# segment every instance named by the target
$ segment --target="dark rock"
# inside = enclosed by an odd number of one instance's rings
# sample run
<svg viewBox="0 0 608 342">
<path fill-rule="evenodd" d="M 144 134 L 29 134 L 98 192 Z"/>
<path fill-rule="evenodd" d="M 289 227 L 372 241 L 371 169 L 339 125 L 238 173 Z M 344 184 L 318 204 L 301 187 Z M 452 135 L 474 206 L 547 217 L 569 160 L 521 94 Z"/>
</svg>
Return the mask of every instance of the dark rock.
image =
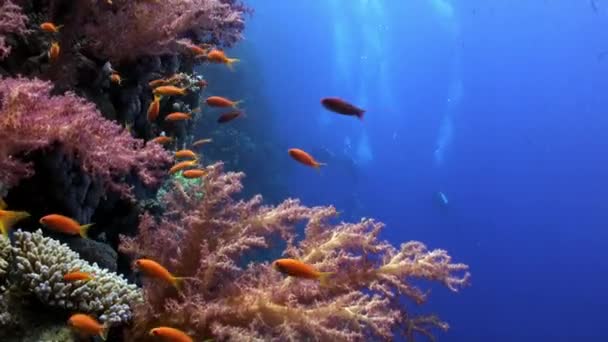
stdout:
<svg viewBox="0 0 608 342">
<path fill-rule="evenodd" d="M 79 254 L 82 259 L 87 261 L 90 263 L 97 263 L 99 267 L 105 268 L 113 272 L 117 271 L 117 252 L 107 244 L 90 239 L 85 239 L 78 237 L 71 237 L 67 239 L 64 238 L 71 249 Z"/>
</svg>

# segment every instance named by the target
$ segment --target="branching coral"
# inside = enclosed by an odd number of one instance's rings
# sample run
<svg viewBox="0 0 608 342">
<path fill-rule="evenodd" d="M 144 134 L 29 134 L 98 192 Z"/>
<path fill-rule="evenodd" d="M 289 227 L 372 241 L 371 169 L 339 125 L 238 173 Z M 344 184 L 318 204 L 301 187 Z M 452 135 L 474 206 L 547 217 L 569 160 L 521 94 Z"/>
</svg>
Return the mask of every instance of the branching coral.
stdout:
<svg viewBox="0 0 608 342">
<path fill-rule="evenodd" d="M 10 34 L 24 35 L 27 31 L 26 26 L 28 19 L 22 12 L 21 7 L 15 4 L 10 0 L 0 0 L 0 60 L 4 59 L 9 54 L 11 49 L 6 40 L 6 36 Z"/>
<path fill-rule="evenodd" d="M 103 118 L 95 106 L 71 93 L 59 96 L 51 96 L 51 83 L 21 78 L 0 78 L 0 142 L 0 182 L 9 187 L 16 184 L 20 179 L 30 176 L 33 172 L 31 165 L 22 159 L 30 152 L 57 144 L 68 156 L 79 160 L 84 171 L 101 179 L 106 189 L 130 196 L 130 187 L 119 179 L 133 172 L 147 186 L 159 185 L 172 158 L 157 144 L 143 145 L 143 141 L 135 139 L 120 126 Z"/>
<path fill-rule="evenodd" d="M 112 5 L 108 6 L 89 0 L 89 5 L 80 6 L 79 17 L 83 26 L 82 33 L 91 49 L 99 56 L 109 58 L 114 61 L 130 60 L 143 55 L 156 55 L 177 52 L 176 39 L 187 37 L 202 42 L 223 46 L 230 46 L 241 38 L 241 33 L 244 28 L 244 15 L 247 10 L 243 5 L 235 1 L 209 0 L 180 0 L 146 1 L 114 0 Z"/>
<path fill-rule="evenodd" d="M 131 317 L 130 305 L 141 300 L 141 293 L 135 285 L 130 284 L 121 276 L 81 260 L 77 254 L 64 245 L 55 240 L 43 236 L 40 230 L 33 233 L 19 231 L 14 233 L 15 241 L 13 252 L 15 265 L 12 278 L 20 290 L 35 295 L 41 302 L 50 306 L 68 309 L 74 311 L 90 313 L 99 316 L 100 320 L 116 324 L 128 321 Z M 76 270 L 92 274 L 93 280 L 70 282 L 63 279 L 63 275 Z"/>
<path fill-rule="evenodd" d="M 429 334 L 433 327 L 444 329 L 448 326 L 434 316 L 411 317 L 404 306 L 404 297 L 422 303 L 425 299 L 424 293 L 410 282 L 412 278 L 439 281 L 455 292 L 468 283 L 467 265 L 453 263 L 444 250 L 429 250 L 420 242 L 404 243 L 399 250 L 378 238 L 383 225 L 371 219 L 364 219 L 357 223 L 331 224 L 337 213 L 333 207 L 307 208 L 295 200 L 288 200 L 275 207 L 263 206 L 259 196 L 247 201 L 235 201 L 231 196 L 241 190 L 241 173 L 222 173 L 221 164 L 208 167 L 209 173 L 200 187 L 183 188 L 178 186 L 167 196 L 167 211 L 159 222 L 145 215 L 136 238 L 124 238 L 122 250 L 135 256 L 145 256 L 159 261 L 175 274 L 192 278 L 179 293 L 164 284 L 151 280 L 145 282 L 145 303 L 135 308 L 134 325 L 130 332 L 131 340 L 144 339 L 147 330 L 157 325 L 169 325 L 181 328 L 199 339 L 212 337 L 220 340 L 241 341 L 281 339 L 293 341 L 310 340 L 355 341 L 390 339 L 398 332 L 409 338 L 415 333 Z M 322 287 L 315 281 L 285 278 L 266 263 L 253 263 L 243 268 L 249 249 L 269 247 L 280 240 L 287 244 L 284 255 L 302 260 L 321 271 L 335 272 L 328 287 Z M 294 228 L 299 222 L 306 223 L 305 236 L 297 242 Z M 196 196 L 204 193 L 202 200 Z"/>
</svg>

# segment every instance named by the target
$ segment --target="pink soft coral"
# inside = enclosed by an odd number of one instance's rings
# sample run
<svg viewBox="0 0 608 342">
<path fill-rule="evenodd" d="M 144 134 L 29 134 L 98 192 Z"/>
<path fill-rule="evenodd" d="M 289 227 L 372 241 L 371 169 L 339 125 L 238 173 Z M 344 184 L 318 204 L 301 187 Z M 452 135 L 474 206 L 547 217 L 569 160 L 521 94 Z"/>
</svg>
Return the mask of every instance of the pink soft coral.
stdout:
<svg viewBox="0 0 608 342">
<path fill-rule="evenodd" d="M 6 34 L 15 34 L 22 35 L 27 32 L 26 25 L 28 18 L 22 12 L 21 7 L 15 4 L 10 0 L 0 0 L 0 60 L 4 59 L 10 53 L 11 49 L 6 40 Z"/>
<path fill-rule="evenodd" d="M 108 190 L 116 191 L 126 196 L 130 195 L 130 188 L 118 179 L 133 172 L 148 186 L 158 185 L 166 173 L 166 168 L 172 159 L 158 144 L 143 145 L 143 141 L 134 138 L 119 125 L 105 119 L 94 105 L 71 93 L 55 96 L 50 95 L 52 83 L 22 78 L 0 78 L 0 156 L 0 181 L 6 188 L 15 185 L 21 179 L 33 174 L 32 166 L 20 158 L 29 153 L 56 143 L 69 156 L 79 160 L 84 171 L 100 179 Z"/>
<path fill-rule="evenodd" d="M 82 33 L 93 50 L 100 56 L 109 58 L 113 61 L 130 60 L 143 55 L 157 55 L 176 52 L 180 48 L 175 41 L 181 38 L 192 38 L 197 41 L 223 46 L 229 46 L 239 40 L 244 27 L 244 14 L 249 10 L 236 1 L 208 0 L 174 0 L 148 1 L 114 0 L 112 6 L 107 6 L 91 0 L 91 4 L 87 6 L 87 11 L 81 10 L 82 22 Z"/>
<path fill-rule="evenodd" d="M 357 223 L 330 224 L 337 214 L 333 207 L 305 207 L 296 200 L 288 200 L 275 207 L 264 206 L 259 196 L 247 201 L 235 201 L 231 196 L 241 189 L 241 173 L 223 173 L 221 163 L 208 167 L 209 173 L 201 185 L 185 189 L 176 183 L 175 188 L 166 198 L 166 212 L 158 222 L 147 214 L 143 218 L 139 233 L 135 238 L 124 238 L 120 249 L 136 257 L 145 256 L 157 260 L 178 276 L 193 277 L 178 294 L 169 286 L 158 281 L 145 279 L 146 302 L 135 309 L 136 316 L 128 337 L 132 340 L 145 340 L 147 331 L 154 326 L 168 325 L 180 328 L 198 339 L 213 337 L 218 340 L 245 341 L 287 340 L 358 341 L 391 339 L 396 332 L 410 338 L 416 333 L 430 336 L 430 328 L 447 329 L 447 325 L 434 316 L 411 317 L 405 309 L 403 298 L 407 297 L 421 304 L 426 299 L 425 294 L 410 282 L 410 277 L 439 281 L 455 292 L 468 283 L 467 265 L 454 263 L 444 250 L 429 250 L 420 242 L 404 243 L 399 250 L 378 238 L 383 225 L 371 219 L 363 219 Z M 284 253 L 287 257 L 297 258 L 323 271 L 335 271 L 329 287 L 322 287 L 315 281 L 287 278 L 272 269 L 268 263 L 255 263 L 245 266 L 244 262 L 253 248 L 267 248 L 280 243 L 287 248 Z M 301 241 L 296 240 L 295 225 L 306 222 L 305 235 Z"/>
</svg>

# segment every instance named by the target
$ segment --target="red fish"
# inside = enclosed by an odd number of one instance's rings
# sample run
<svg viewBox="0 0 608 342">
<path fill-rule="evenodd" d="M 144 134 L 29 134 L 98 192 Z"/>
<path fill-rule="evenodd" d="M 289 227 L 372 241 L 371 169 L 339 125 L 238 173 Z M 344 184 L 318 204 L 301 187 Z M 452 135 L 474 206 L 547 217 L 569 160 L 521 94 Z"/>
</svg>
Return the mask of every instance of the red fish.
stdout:
<svg viewBox="0 0 608 342">
<path fill-rule="evenodd" d="M 45 22 L 40 25 L 40 28 L 44 31 L 48 33 L 55 33 L 59 32 L 59 29 L 64 26 L 62 25 L 56 26 L 54 23 L 50 22 Z"/>
<path fill-rule="evenodd" d="M 295 160 L 305 165 L 313 167 L 318 169 L 321 166 L 327 165 L 324 163 L 320 163 L 315 160 L 311 155 L 304 151 L 300 149 L 294 148 L 288 150 L 289 155 Z"/>
<path fill-rule="evenodd" d="M 192 169 L 190 170 L 184 170 L 182 174 L 184 178 L 193 179 L 202 177 L 206 175 L 207 173 L 207 171 L 206 170 L 198 169 Z"/>
<path fill-rule="evenodd" d="M 84 336 L 93 336 L 97 335 L 101 337 L 105 341 L 107 337 L 107 334 L 109 327 L 108 325 L 99 323 L 95 318 L 89 315 L 77 313 L 71 316 L 68 321 L 69 326 L 80 334 Z"/>
<path fill-rule="evenodd" d="M 363 119 L 363 117 L 365 110 L 359 108 L 339 98 L 335 97 L 329 97 L 321 99 L 321 104 L 327 109 L 336 113 L 351 116 L 355 116 L 359 118 L 359 119 Z"/>
<path fill-rule="evenodd" d="M 88 281 L 94 278 L 91 274 L 85 272 L 76 271 L 65 274 L 63 278 L 66 281 L 83 281 L 81 280 Z"/>
<path fill-rule="evenodd" d="M 150 103 L 147 114 L 147 118 L 149 122 L 154 122 L 158 117 L 160 110 L 160 96 L 155 96 L 153 101 Z"/>
<path fill-rule="evenodd" d="M 243 114 L 240 110 L 236 110 L 234 111 L 228 112 L 221 115 L 220 116 L 217 121 L 219 123 L 226 123 L 235 119 L 239 117 Z"/>
<path fill-rule="evenodd" d="M 215 49 L 213 49 L 207 54 L 207 58 L 209 62 L 221 64 L 226 64 L 230 70 L 234 70 L 233 68 L 233 64 L 240 61 L 239 59 L 233 58 L 228 58 L 223 51 Z"/>
<path fill-rule="evenodd" d="M 150 330 L 149 335 L 154 336 L 161 337 L 164 341 L 169 342 L 193 342 L 194 340 L 189 336 L 181 330 L 169 327 L 162 326 L 160 327 L 154 328 Z"/>
</svg>

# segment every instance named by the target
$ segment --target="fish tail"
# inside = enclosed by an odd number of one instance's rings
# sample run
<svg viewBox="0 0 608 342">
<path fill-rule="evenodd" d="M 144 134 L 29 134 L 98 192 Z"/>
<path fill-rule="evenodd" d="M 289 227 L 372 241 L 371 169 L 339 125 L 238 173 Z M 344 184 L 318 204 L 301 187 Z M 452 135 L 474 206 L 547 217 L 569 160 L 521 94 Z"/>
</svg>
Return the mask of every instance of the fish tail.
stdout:
<svg viewBox="0 0 608 342">
<path fill-rule="evenodd" d="M 234 63 L 240 62 L 240 59 L 234 58 L 229 58 L 226 60 L 226 64 L 228 68 L 232 71 L 234 71 Z"/>
<path fill-rule="evenodd" d="M 320 286 L 323 287 L 330 287 L 329 279 L 333 274 L 334 276 L 335 272 L 320 272 L 318 276 L 318 278 L 320 282 Z"/>
<path fill-rule="evenodd" d="M 239 109 L 239 107 L 237 107 L 245 102 L 245 100 L 237 100 L 239 101 L 235 101 L 232 107 L 236 109 Z"/>
<path fill-rule="evenodd" d="M 56 32 L 58 32 L 62 27 L 63 29 L 64 25 L 59 25 L 57 26 L 56 27 Z"/>
<path fill-rule="evenodd" d="M 362 111 L 357 112 L 356 116 L 361 120 L 363 120 L 365 112 L 365 110 L 360 110 Z"/>
<path fill-rule="evenodd" d="M 175 288 L 179 291 L 181 291 L 183 288 L 183 284 L 184 280 L 189 280 L 196 279 L 193 277 L 173 277 L 172 280 L 172 282 Z"/>
<path fill-rule="evenodd" d="M 10 230 L 14 224 L 23 219 L 27 218 L 31 216 L 28 212 L 22 211 L 17 212 L 8 212 L 8 214 L 0 220 L 0 231 L 4 237 L 8 237 Z"/>
<path fill-rule="evenodd" d="M 3 236 L 7 238 L 8 238 L 8 229 L 6 229 L 4 224 L 0 219 L 0 231 Z"/>
<path fill-rule="evenodd" d="M 88 224 L 87 224 L 80 226 L 80 236 L 84 238 L 88 238 L 88 231 L 94 224 L 95 223 L 90 223 Z"/>
<path fill-rule="evenodd" d="M 2 210 L 6 208 L 7 206 L 6 202 L 1 198 L 0 199 L 0 210 Z"/>
</svg>

